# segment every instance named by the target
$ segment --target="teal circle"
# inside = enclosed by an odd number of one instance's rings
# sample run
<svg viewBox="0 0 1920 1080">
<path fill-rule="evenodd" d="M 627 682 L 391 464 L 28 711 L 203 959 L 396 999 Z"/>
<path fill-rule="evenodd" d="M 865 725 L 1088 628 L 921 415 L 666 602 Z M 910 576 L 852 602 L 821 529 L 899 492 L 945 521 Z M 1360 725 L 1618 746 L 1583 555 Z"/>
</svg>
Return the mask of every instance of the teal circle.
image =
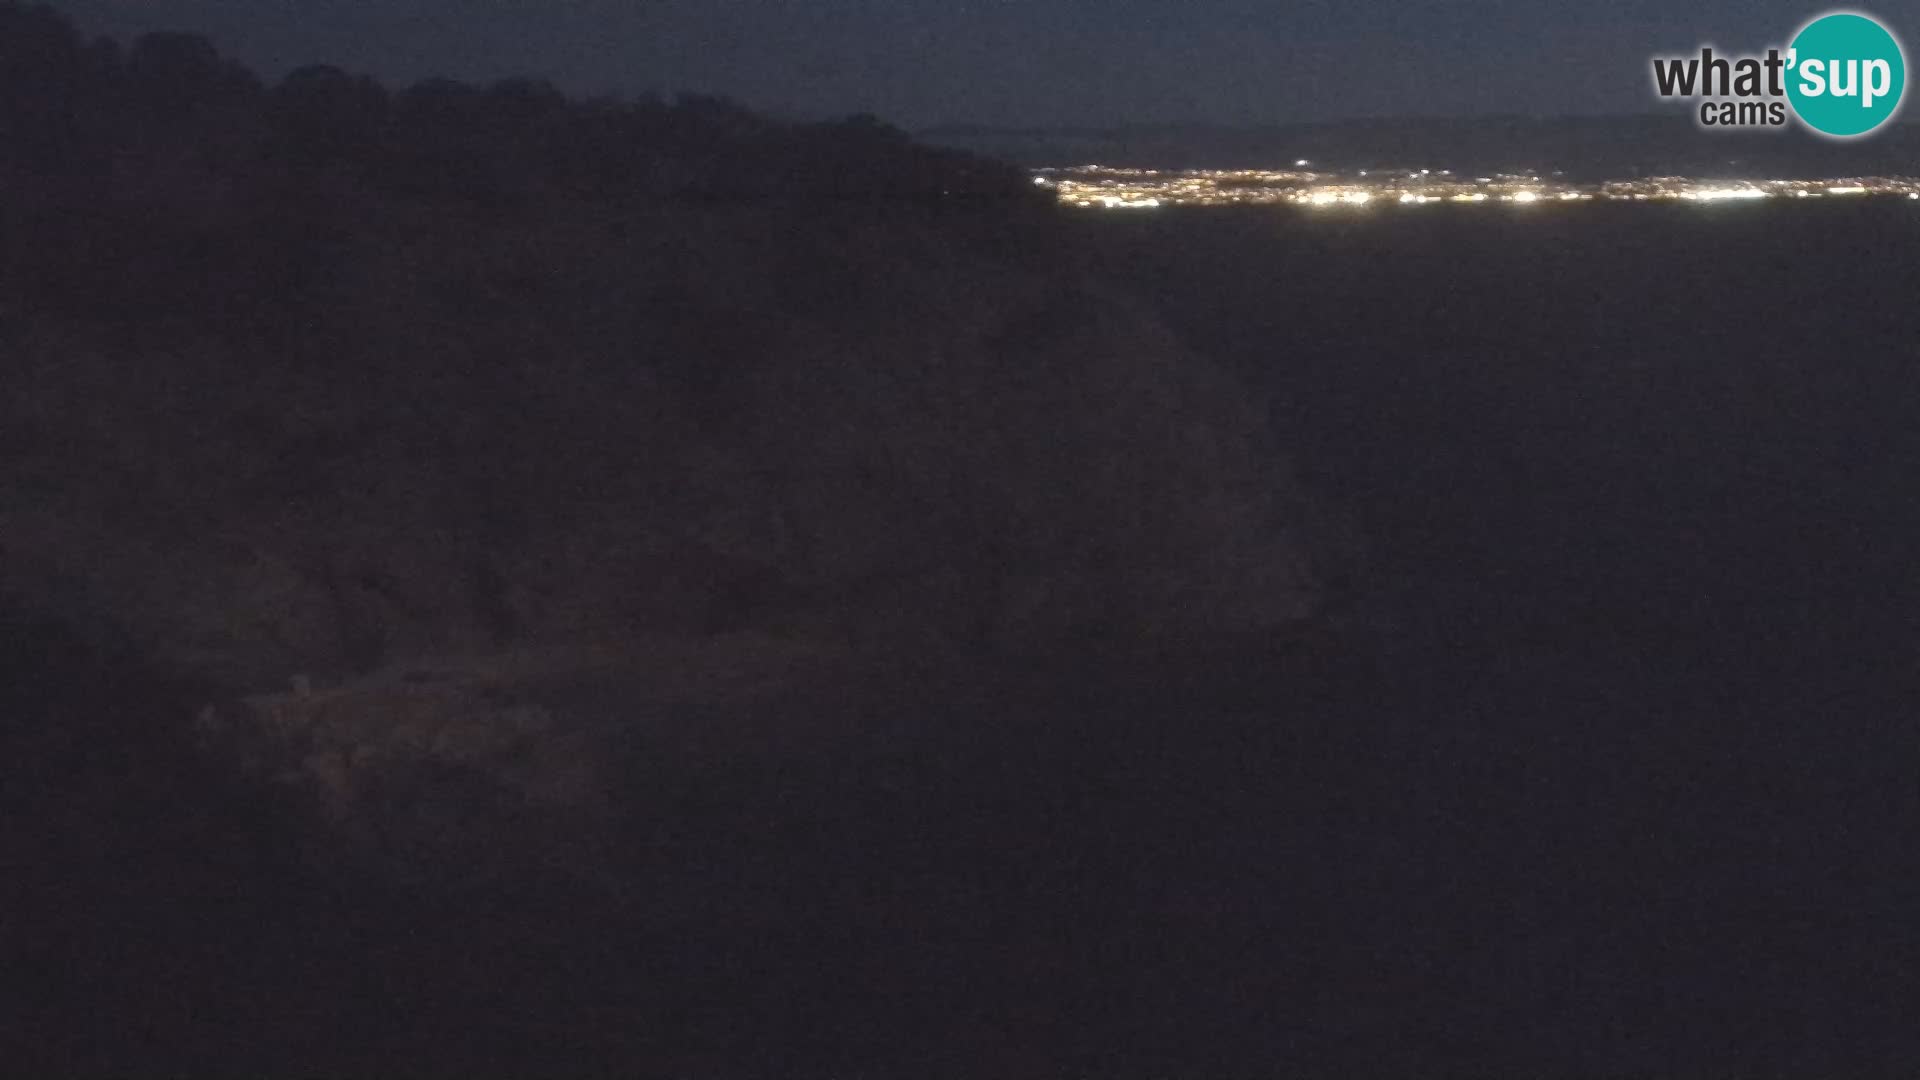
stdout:
<svg viewBox="0 0 1920 1080">
<path fill-rule="evenodd" d="M 1813 129 L 1830 136 L 1853 137 L 1872 131 L 1895 115 L 1904 93 L 1905 67 L 1903 52 L 1893 35 L 1872 18 L 1852 13 L 1835 13 L 1818 18 L 1803 28 L 1790 45 L 1792 65 L 1786 71 L 1788 97 L 1798 117 Z M 1873 100 L 1868 104 L 1866 90 L 1873 90 Z M 1809 67 L 1808 61 L 1818 61 L 1817 67 Z M 1834 90 L 1851 91 L 1841 96 Z"/>
</svg>

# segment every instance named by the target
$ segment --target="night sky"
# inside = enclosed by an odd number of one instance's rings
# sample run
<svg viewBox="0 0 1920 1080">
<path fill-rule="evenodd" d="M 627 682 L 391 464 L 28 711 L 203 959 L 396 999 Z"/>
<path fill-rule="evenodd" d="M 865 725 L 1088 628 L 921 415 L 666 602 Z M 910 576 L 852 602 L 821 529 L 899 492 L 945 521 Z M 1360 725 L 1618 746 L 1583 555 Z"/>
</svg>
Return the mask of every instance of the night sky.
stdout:
<svg viewBox="0 0 1920 1080">
<path fill-rule="evenodd" d="M 195 29 L 269 76 L 318 59 L 401 82 L 436 73 L 474 80 L 535 73 L 576 92 L 720 92 L 775 113 L 810 118 L 870 111 L 908 127 L 959 121 L 1011 125 L 1109 124 L 1127 122 L 1293 122 L 1382 115 L 1651 112 L 1646 61 L 1652 54 L 1690 51 L 1704 43 L 1742 52 L 1780 43 L 1823 7 L 1779 0 L 1496 0 L 1438 5 L 1359 0 L 59 0 L 87 28 L 124 34 L 151 29 Z"/>
</svg>

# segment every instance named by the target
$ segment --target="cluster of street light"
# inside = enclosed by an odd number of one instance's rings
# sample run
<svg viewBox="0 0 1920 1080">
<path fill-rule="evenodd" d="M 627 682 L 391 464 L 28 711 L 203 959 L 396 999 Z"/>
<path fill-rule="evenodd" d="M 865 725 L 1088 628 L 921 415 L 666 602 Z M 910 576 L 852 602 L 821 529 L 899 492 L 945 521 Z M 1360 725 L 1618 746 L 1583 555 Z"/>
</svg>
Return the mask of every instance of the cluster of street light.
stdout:
<svg viewBox="0 0 1920 1080">
<path fill-rule="evenodd" d="M 1419 205 L 1434 203 L 1630 201 L 1712 202 L 1780 198 L 1796 199 L 1897 196 L 1920 202 L 1920 176 L 1734 181 L 1662 176 L 1588 183 L 1569 182 L 1558 174 L 1518 173 L 1466 176 L 1444 169 L 1362 170 L 1350 173 L 1316 171 L 1304 160 L 1285 170 L 1159 170 L 1091 165 L 1037 170 L 1034 183 L 1051 188 L 1061 202 L 1071 206 L 1110 209 L 1148 209 L 1166 206 L 1231 206 L 1287 204 L 1316 208 L 1358 207 L 1376 203 Z"/>
</svg>

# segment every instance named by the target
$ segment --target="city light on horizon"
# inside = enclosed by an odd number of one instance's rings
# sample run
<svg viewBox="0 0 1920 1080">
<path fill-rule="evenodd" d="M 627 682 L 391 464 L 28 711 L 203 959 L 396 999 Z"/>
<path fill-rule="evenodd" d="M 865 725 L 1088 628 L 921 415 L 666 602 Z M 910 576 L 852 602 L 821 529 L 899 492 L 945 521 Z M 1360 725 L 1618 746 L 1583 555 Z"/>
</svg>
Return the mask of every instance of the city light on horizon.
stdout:
<svg viewBox="0 0 1920 1080">
<path fill-rule="evenodd" d="M 1680 198 L 1696 201 L 1717 201 L 1733 199 L 1771 198 L 1771 192 L 1751 187 L 1723 187 L 1719 188 L 1706 188 L 1681 192 Z"/>
<path fill-rule="evenodd" d="M 1307 170 L 1308 159 L 1297 159 L 1292 169 L 1162 170 L 1091 165 L 1036 170 L 1035 183 L 1053 189 L 1061 203 L 1079 207 L 1136 209 L 1169 206 L 1227 206 L 1294 205 L 1314 208 L 1363 207 L 1379 200 L 1405 207 L 1444 202 L 1472 204 L 1494 201 L 1523 205 L 1547 202 L 1623 201 L 1637 202 L 1666 201 L 1700 203 L 1895 195 L 1920 201 L 1920 176 L 1737 180 L 1659 176 L 1580 183 L 1541 178 L 1544 171 L 1463 178 L 1446 169 L 1406 168 L 1346 173 Z"/>
</svg>

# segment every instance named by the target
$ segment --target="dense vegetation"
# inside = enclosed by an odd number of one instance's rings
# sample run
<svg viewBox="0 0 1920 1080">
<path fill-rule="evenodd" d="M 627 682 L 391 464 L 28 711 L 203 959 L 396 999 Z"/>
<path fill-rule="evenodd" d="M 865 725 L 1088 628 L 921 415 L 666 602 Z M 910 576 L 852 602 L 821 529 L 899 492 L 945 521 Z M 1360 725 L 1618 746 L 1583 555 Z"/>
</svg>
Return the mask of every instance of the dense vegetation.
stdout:
<svg viewBox="0 0 1920 1080">
<path fill-rule="evenodd" d="M 667 202 L 764 200 L 941 203 L 1032 200 L 1015 171 L 981 159 L 924 148 L 868 116 L 831 124 L 785 125 L 763 119 L 724 99 L 687 95 L 674 102 L 569 101 L 549 84 L 522 78 L 480 87 L 437 79 L 396 91 L 325 65 L 303 68 L 269 87 L 196 35 L 151 33 L 124 47 L 109 39 L 87 42 L 58 13 L 9 3 L 0 10 L 0 174 L 9 243 L 0 279 L 14 305 L 137 330 L 144 341 L 163 328 L 179 333 L 290 332 L 332 298 L 323 291 L 348 269 L 369 228 L 402 205 L 418 215 L 436 211 L 480 228 L 549 217 L 566 207 L 630 208 Z"/>
<path fill-rule="evenodd" d="M 822 125 L 777 125 L 722 101 L 574 102 L 533 81 L 476 88 L 435 81 L 397 92 L 329 68 L 304 68 L 268 88 L 195 37 L 151 34 L 130 47 L 86 42 L 45 9 L 0 8 L 7 90 L 0 102 L 0 289 L 17 392 L 7 403 L 6 526 L 14 553 L 13 584 L 77 616 L 121 626 L 170 661 L 239 691 L 282 685 L 296 672 L 338 680 L 422 655 L 652 631 L 707 633 L 825 618 L 833 635 L 908 621 L 963 648 L 1083 631 L 1245 630 L 1297 620 L 1311 608 L 1306 572 L 1281 536 L 1298 516 L 1233 388 L 1051 250 L 1049 209 L 1014 169 L 920 146 L 868 117 Z"/>
<path fill-rule="evenodd" d="M 842 882 L 972 843 L 974 787 L 1008 785 L 988 834 L 1050 811 L 1053 781 L 1001 761 L 994 746 L 1064 749 L 1093 715 L 994 686 L 1011 680 L 1049 699 L 1087 676 L 1023 676 L 1087 662 L 1172 698 L 1230 692 L 1205 668 L 1162 686 L 1138 675 L 1147 656 L 1273 654 L 1322 612 L 1308 514 L 1247 395 L 1067 248 L 1053 210 L 1017 170 L 916 144 L 874 120 L 782 125 L 717 100 L 575 102 L 534 81 L 389 89 L 331 68 L 307 68 L 269 86 L 190 35 L 90 43 L 45 8 L 0 4 L 0 530 L 5 666 L 7 969 L 33 973 L 7 1057 L 60 1072 L 553 1070 L 556 1063 L 692 1070 L 859 1059 L 878 1001 L 825 969 L 856 957 L 793 923 L 845 906 Z M 911 953 L 927 926 L 908 921 L 874 936 L 880 985 L 991 971 Z M 966 1040 L 1001 1011 L 984 998 L 973 1016 L 911 1003 L 884 1043 Z M 737 967 L 770 925 L 800 937 L 763 969 Z M 775 996 L 786 1002 L 739 1039 L 730 1013 Z M 1014 857 L 1041 862 L 1092 836 L 1075 829 Z M 960 889 L 971 872 L 962 858 L 911 888 Z"/>
</svg>

